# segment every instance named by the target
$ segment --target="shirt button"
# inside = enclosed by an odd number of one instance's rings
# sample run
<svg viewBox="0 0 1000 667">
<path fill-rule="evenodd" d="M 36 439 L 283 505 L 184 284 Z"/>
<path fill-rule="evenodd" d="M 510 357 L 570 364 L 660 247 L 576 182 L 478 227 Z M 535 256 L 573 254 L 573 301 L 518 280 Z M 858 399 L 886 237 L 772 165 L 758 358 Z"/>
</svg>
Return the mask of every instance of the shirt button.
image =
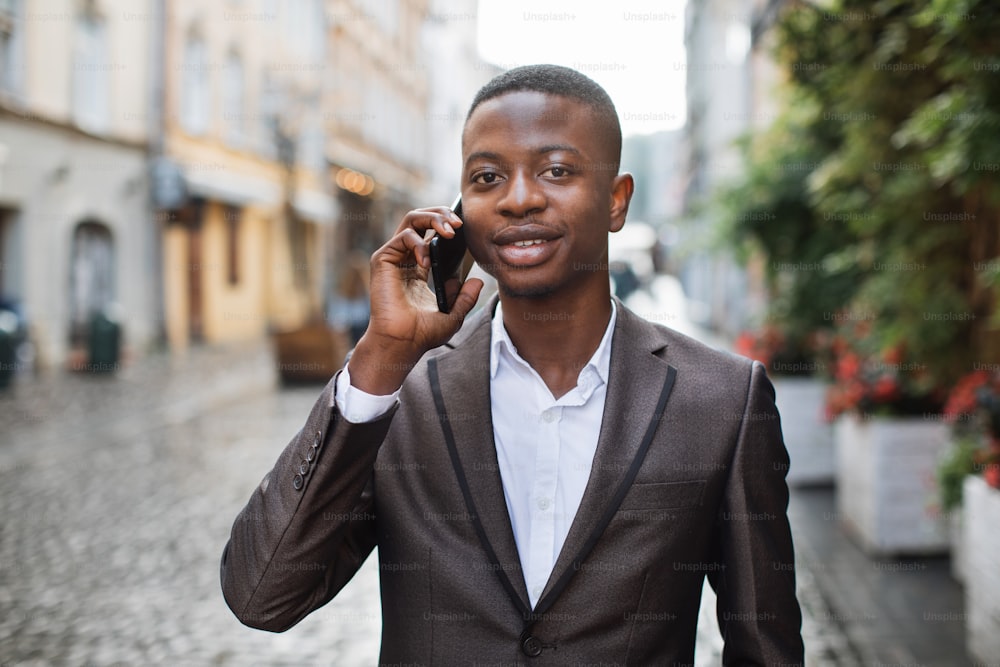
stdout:
<svg viewBox="0 0 1000 667">
<path fill-rule="evenodd" d="M 542 418 L 544 422 L 548 423 L 552 423 L 557 418 L 553 410 L 547 410 L 542 413 Z"/>
<path fill-rule="evenodd" d="M 540 510 L 547 510 L 551 505 L 551 500 L 548 498 L 541 498 L 537 500 L 537 505 Z"/>
</svg>

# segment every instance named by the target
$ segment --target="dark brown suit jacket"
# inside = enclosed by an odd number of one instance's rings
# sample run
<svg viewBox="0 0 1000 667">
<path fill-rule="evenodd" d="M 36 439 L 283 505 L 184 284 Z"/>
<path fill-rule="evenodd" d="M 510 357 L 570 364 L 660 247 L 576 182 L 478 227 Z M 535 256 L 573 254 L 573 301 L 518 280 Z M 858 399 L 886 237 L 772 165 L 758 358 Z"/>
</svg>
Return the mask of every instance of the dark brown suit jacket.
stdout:
<svg viewBox="0 0 1000 667">
<path fill-rule="evenodd" d="M 534 609 L 530 608 L 508 515 L 494 447 L 489 392 L 490 307 L 472 317 L 448 345 L 428 353 L 406 379 L 397 408 L 374 423 L 351 424 L 329 407 L 336 380 L 329 382 L 299 434 L 292 440 L 236 520 L 222 558 L 222 587 L 227 602 L 241 622 L 256 628 L 282 632 L 328 601 L 345 585 L 377 544 L 380 567 L 383 623 L 381 663 L 440 665 L 503 664 L 571 665 L 576 664 L 691 665 L 702 586 L 706 574 L 718 594 L 718 617 L 725 641 L 724 664 L 773 665 L 803 662 L 785 479 L 788 464 L 771 386 L 760 363 L 711 349 L 672 330 L 645 321 L 618 303 L 604 416 L 592 470 L 580 507 L 547 585 Z"/>
</svg>

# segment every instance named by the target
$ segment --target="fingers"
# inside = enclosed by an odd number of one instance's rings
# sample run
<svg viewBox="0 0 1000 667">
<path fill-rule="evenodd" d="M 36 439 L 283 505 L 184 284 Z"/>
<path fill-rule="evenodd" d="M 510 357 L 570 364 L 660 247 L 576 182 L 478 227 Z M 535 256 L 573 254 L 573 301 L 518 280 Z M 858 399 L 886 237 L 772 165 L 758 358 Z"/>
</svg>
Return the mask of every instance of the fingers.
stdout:
<svg viewBox="0 0 1000 667">
<path fill-rule="evenodd" d="M 415 260 L 417 264 L 425 269 L 429 268 L 430 264 L 429 250 L 427 242 L 413 228 L 403 228 L 372 256 L 373 268 L 378 269 L 380 264 L 389 263 L 398 268 Z"/>
<path fill-rule="evenodd" d="M 426 242 L 435 234 L 448 238 L 454 237 L 455 229 L 464 224 L 461 218 L 448 207 L 431 207 L 408 211 L 396 231 L 396 235 L 372 256 L 373 263 L 386 261 L 399 266 L 407 261 L 411 255 L 420 266 L 426 269 L 430 266 L 429 252 Z"/>
<path fill-rule="evenodd" d="M 455 228 L 462 226 L 463 222 L 460 217 L 447 207 L 430 207 L 432 208 L 415 209 L 406 214 L 397 229 L 397 234 L 407 229 L 415 230 L 419 235 L 423 236 L 427 230 L 432 229 L 439 234 L 447 238 L 453 237 Z"/>
</svg>

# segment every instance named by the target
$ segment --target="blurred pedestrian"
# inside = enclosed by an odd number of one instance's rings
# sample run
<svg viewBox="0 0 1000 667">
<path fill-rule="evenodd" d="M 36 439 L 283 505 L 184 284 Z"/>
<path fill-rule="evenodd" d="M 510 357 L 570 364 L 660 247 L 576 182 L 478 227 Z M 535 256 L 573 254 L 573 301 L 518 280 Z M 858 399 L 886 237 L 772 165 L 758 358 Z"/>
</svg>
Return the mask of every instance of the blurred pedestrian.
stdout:
<svg viewBox="0 0 1000 667">
<path fill-rule="evenodd" d="M 353 252 L 346 259 L 338 281 L 337 291 L 331 303 L 328 318 L 331 324 L 348 332 L 352 345 L 357 343 L 367 328 L 370 314 L 369 299 L 369 263 L 367 258 L 359 252 Z"/>
</svg>

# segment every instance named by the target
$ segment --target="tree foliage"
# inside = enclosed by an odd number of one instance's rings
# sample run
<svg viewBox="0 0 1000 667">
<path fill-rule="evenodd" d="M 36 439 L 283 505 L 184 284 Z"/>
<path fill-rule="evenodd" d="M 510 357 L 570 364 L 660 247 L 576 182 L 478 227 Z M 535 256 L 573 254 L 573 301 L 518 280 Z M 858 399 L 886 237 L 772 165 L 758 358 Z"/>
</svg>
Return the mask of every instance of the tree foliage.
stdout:
<svg viewBox="0 0 1000 667">
<path fill-rule="evenodd" d="M 771 316 L 795 333 L 834 325 L 839 317 L 869 316 L 873 323 L 868 344 L 873 354 L 900 345 L 929 368 L 935 378 L 945 384 L 966 371 L 990 338 L 994 293 L 989 280 L 996 275 L 1000 221 L 1000 47 L 1000 6 L 986 0 L 877 1 L 838 0 L 822 7 L 802 1 L 785 6 L 776 26 L 776 59 L 786 73 L 786 105 L 780 118 L 765 132 L 745 142 L 746 178 L 724 195 L 732 239 L 761 249 L 766 257 L 772 296 Z"/>
</svg>

